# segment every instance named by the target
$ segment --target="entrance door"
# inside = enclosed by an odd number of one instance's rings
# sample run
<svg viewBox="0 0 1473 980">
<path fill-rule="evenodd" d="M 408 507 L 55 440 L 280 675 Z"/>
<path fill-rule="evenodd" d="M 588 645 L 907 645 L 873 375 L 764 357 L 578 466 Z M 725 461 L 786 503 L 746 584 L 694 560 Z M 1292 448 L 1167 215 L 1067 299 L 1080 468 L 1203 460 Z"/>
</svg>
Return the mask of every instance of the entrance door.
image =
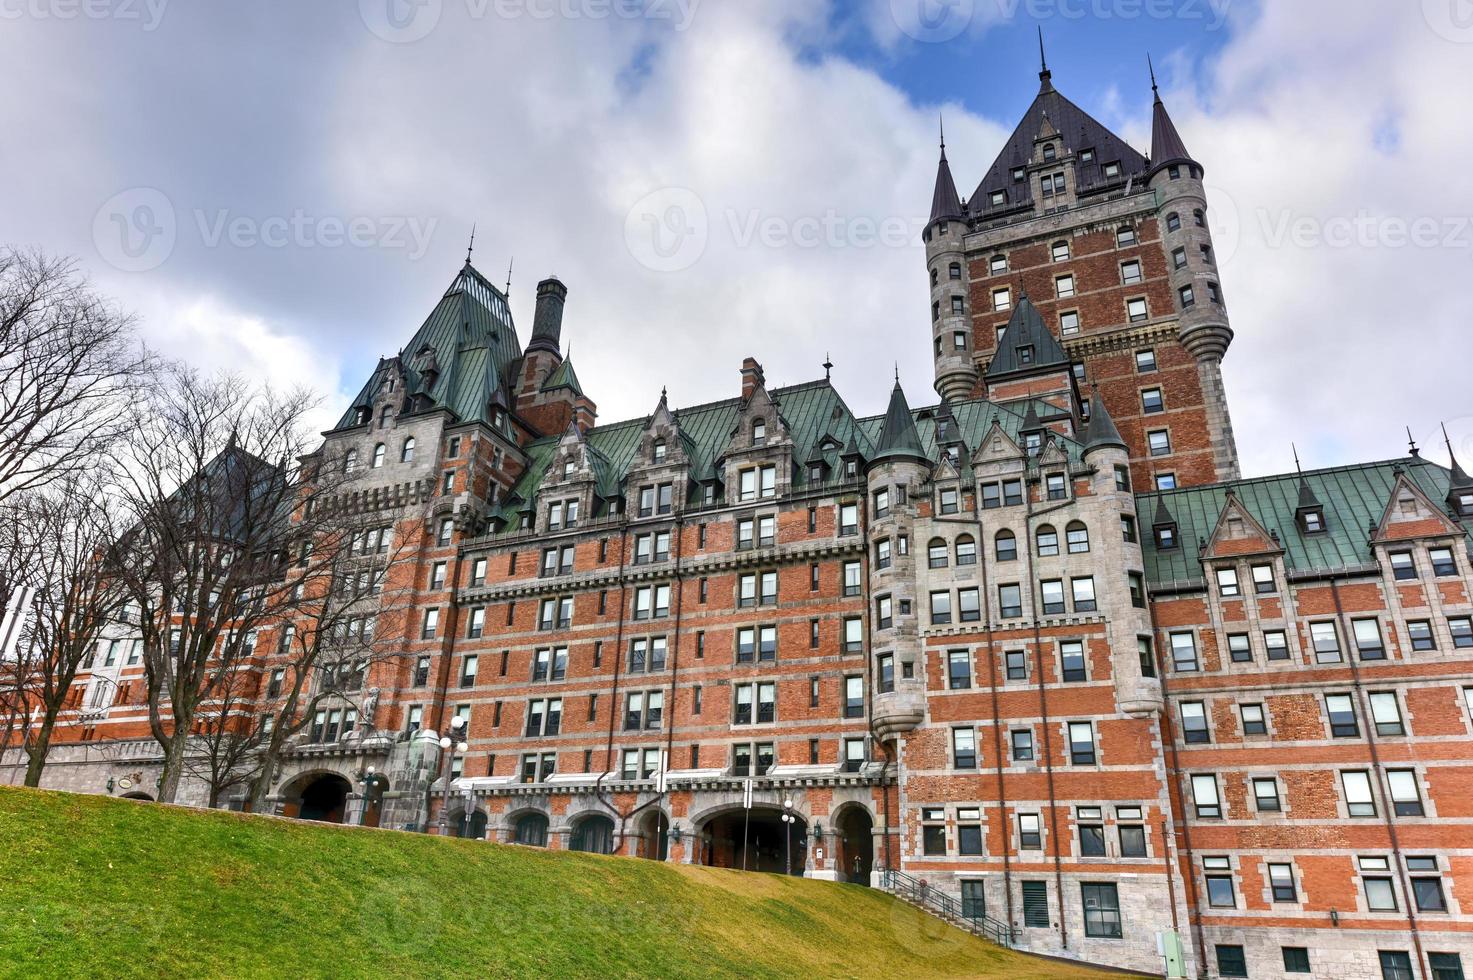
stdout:
<svg viewBox="0 0 1473 980">
<path fill-rule="evenodd" d="M 868 886 L 873 864 L 873 821 L 864 810 L 856 806 L 852 806 L 842 813 L 835 827 L 839 839 L 837 843 L 839 867 L 841 880 Z"/>
<path fill-rule="evenodd" d="M 782 810 L 774 808 L 754 807 L 750 812 L 738 810 L 719 815 L 708 822 L 704 834 L 708 842 L 703 855 L 707 863 L 712 866 L 780 874 L 786 872 L 801 876 L 804 870 L 807 841 L 805 823 L 800 818 L 790 825 L 782 822 Z"/>
</svg>

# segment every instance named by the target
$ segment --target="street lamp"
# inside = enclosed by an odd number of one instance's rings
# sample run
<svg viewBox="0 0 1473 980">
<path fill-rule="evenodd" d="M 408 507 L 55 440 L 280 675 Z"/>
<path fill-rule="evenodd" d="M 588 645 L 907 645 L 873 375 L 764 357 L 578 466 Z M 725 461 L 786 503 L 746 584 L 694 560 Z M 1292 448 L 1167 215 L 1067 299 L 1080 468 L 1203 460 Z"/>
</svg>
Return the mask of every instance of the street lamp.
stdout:
<svg viewBox="0 0 1473 980">
<path fill-rule="evenodd" d="M 366 818 L 370 803 L 376 796 L 388 788 L 389 779 L 384 775 L 377 772 L 373 766 L 368 766 L 357 773 L 359 781 L 364 784 L 364 804 L 360 816 L 360 825 L 366 825 Z"/>
<path fill-rule="evenodd" d="M 468 744 L 465 740 L 466 730 L 466 718 L 457 716 L 451 719 L 450 734 L 439 738 L 439 745 L 442 750 L 441 778 L 444 788 L 444 798 L 438 824 L 439 834 L 445 837 L 448 827 L 448 803 L 450 798 L 449 773 L 454 752 L 465 753 L 468 749 Z M 429 794 L 427 789 L 427 807 L 428 809 Z"/>
<path fill-rule="evenodd" d="M 785 826 L 785 846 L 786 850 L 785 867 L 785 873 L 791 877 L 791 850 L 793 826 L 796 820 L 795 816 L 792 812 L 793 802 L 790 797 L 783 800 L 784 812 L 782 816 L 782 820 Z"/>
</svg>

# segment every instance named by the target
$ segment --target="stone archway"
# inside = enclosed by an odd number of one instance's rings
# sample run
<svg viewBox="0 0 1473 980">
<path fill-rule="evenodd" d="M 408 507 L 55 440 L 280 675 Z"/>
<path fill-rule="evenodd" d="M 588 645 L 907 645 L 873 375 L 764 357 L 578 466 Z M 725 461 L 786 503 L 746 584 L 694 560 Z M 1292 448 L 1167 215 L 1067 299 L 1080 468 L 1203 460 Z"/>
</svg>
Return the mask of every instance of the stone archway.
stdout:
<svg viewBox="0 0 1473 980">
<path fill-rule="evenodd" d="M 615 829 L 613 819 L 601 814 L 592 814 L 579 819 L 574 823 L 569 845 L 570 850 L 604 854 L 612 854 Z"/>
<path fill-rule="evenodd" d="M 136 791 L 121 795 L 119 799 L 153 802 L 154 798 L 150 795 L 144 792 Z"/>
<path fill-rule="evenodd" d="M 698 853 L 699 862 L 711 866 L 781 874 L 786 872 L 799 877 L 803 874 L 806 861 L 807 821 L 795 811 L 793 824 L 784 824 L 782 807 L 758 804 L 747 811 L 739 807 L 720 811 L 704 819 L 697 827 L 701 843 Z"/>
<path fill-rule="evenodd" d="M 833 824 L 835 859 L 839 880 L 864 885 L 870 884 L 874 858 L 873 819 L 861 805 L 853 804 L 842 808 Z"/>
<path fill-rule="evenodd" d="M 636 841 L 636 856 L 654 860 L 664 861 L 668 858 L 671 823 L 670 818 L 658 807 L 640 817 L 637 824 Z"/>
<path fill-rule="evenodd" d="M 486 839 L 488 819 L 485 812 L 478 808 L 471 811 L 468 816 L 464 810 L 454 811 L 448 815 L 447 826 L 449 835 L 473 839 Z"/>
<path fill-rule="evenodd" d="M 350 782 L 342 776 L 334 773 L 322 773 L 304 783 L 299 790 L 300 802 L 296 816 L 300 819 L 341 824 L 345 818 L 347 798 L 351 790 Z"/>
</svg>

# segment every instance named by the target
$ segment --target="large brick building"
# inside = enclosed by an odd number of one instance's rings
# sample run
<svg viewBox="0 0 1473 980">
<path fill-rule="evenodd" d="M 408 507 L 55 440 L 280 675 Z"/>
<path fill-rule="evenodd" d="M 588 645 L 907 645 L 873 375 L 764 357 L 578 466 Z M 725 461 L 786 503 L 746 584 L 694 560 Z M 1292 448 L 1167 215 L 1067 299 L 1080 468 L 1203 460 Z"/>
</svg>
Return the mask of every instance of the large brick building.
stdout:
<svg viewBox="0 0 1473 980">
<path fill-rule="evenodd" d="M 1473 948 L 1473 766 L 1473 570 L 1465 521 L 1473 515 L 1473 478 L 1420 457 L 1241 479 L 1219 366 L 1232 338 L 1205 214 L 1202 173 L 1158 98 L 1148 159 L 1055 91 L 1045 69 L 1039 93 L 969 199 L 958 196 L 943 148 L 926 238 L 937 405 L 913 410 L 897 382 L 883 417 L 856 417 L 828 378 L 772 390 L 750 357 L 722 401 L 673 409 L 661 393 L 647 417 L 602 426 L 562 345 L 564 285 L 541 282 L 531 338 L 523 350 L 503 295 L 468 263 L 399 356 L 383 360 L 319 452 L 321 465 L 363 467 L 351 505 L 377 533 L 363 563 L 398 543 L 392 574 L 411 591 L 410 628 L 376 640 L 385 653 L 296 739 L 273 786 L 278 813 L 405 827 L 430 826 L 522 843 L 887 884 L 924 882 L 1026 949 L 1159 973 L 1175 935 L 1191 975 L 1460 978 Z M 48 783 L 91 792 L 147 792 L 158 770 L 124 624 L 79 683 L 76 721 L 47 771 Z M 261 636 L 260 703 L 272 699 L 271 636 Z"/>
</svg>

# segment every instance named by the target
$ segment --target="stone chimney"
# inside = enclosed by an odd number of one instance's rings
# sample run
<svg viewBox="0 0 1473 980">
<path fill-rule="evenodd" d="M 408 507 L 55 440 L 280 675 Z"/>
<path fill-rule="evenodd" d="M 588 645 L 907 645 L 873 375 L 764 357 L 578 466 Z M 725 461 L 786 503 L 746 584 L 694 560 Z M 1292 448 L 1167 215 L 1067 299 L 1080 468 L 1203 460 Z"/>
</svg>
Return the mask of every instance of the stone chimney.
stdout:
<svg viewBox="0 0 1473 980">
<path fill-rule="evenodd" d="M 567 287 L 555 277 L 542 280 L 537 287 L 532 336 L 527 348 L 529 353 L 535 350 L 548 350 L 560 353 L 560 337 Z"/>
<path fill-rule="evenodd" d="M 757 388 L 766 385 L 762 366 L 751 356 L 745 358 L 741 369 L 742 387 L 741 396 L 744 401 L 750 398 Z"/>
</svg>

